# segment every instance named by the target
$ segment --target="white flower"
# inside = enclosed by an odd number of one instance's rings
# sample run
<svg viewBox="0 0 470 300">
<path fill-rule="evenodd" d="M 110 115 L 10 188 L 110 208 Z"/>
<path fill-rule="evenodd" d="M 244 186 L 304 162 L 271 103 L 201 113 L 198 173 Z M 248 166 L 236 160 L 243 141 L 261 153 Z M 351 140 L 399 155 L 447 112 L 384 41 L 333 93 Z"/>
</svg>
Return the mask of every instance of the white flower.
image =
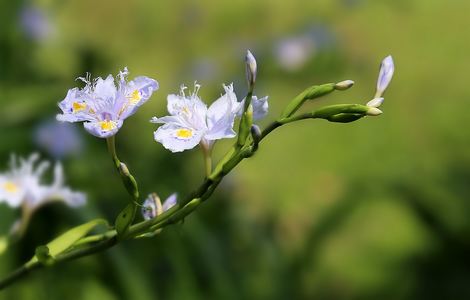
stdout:
<svg viewBox="0 0 470 300">
<path fill-rule="evenodd" d="M 393 76 L 394 70 L 394 64 L 392 56 L 391 57 L 390 55 L 385 58 L 382 61 L 379 73 L 377 84 L 377 89 L 376 94 L 374 98 L 380 98 L 383 94 L 388 86 Z"/>
<path fill-rule="evenodd" d="M 50 166 L 49 162 L 45 161 L 40 162 L 35 168 L 35 165 L 39 158 L 39 154 L 33 154 L 27 159 L 19 158 L 19 161 L 13 154 L 10 163 L 10 171 L 0 174 L 0 202 L 5 202 L 12 207 L 25 206 L 32 211 L 43 205 L 52 201 L 62 201 L 73 207 L 83 205 L 86 200 L 86 196 L 82 193 L 73 191 L 64 185 L 64 177 L 62 165 L 57 162 L 54 168 L 54 178 L 52 184 L 48 185 L 41 184 L 41 178 L 44 173 Z"/>
<path fill-rule="evenodd" d="M 144 202 L 141 210 L 143 218 L 147 220 L 154 218 L 174 206 L 177 202 L 177 194 L 173 193 L 166 199 L 162 205 L 159 197 L 155 194 L 150 194 Z"/>
<path fill-rule="evenodd" d="M 208 108 L 201 100 L 197 94 L 200 86 L 196 84 L 194 92 L 187 96 L 183 93 L 186 88 L 183 85 L 179 95 L 172 94 L 167 97 L 168 103 L 167 108 L 170 115 L 161 118 L 153 117 L 150 122 L 162 124 L 154 133 L 154 137 L 156 141 L 162 143 L 163 146 L 173 152 L 179 152 L 193 148 L 200 143 L 210 147 L 215 140 L 235 137 L 236 134 L 233 128 L 235 117 L 233 103 L 238 103 L 232 85 L 228 86 L 224 86 L 225 94 L 218 99 Z"/>
<path fill-rule="evenodd" d="M 126 78 L 128 71 L 126 68 L 118 74 L 118 86 L 115 85 L 114 78 L 110 75 L 104 80 L 100 77 L 91 81 L 90 78 L 78 78 L 87 84 L 83 89 L 75 88 L 69 90 L 64 100 L 58 104 L 63 113 L 56 116 L 59 121 L 74 122 L 84 122 L 85 129 L 94 136 L 105 138 L 115 135 L 122 125 L 124 120 L 135 113 L 138 108 L 149 99 L 153 92 L 158 89 L 158 82 L 150 78 L 143 76 L 136 77 L 134 80 L 127 82 Z"/>
<path fill-rule="evenodd" d="M 256 97 L 258 96 L 253 95 L 251 101 L 251 102 L 253 109 L 253 120 L 256 121 L 262 119 L 267 115 L 269 106 L 268 103 L 268 96 L 267 96 L 260 98 Z M 237 111 L 236 112 L 238 117 L 242 117 L 243 111 L 245 100 L 244 98 L 240 103 L 238 103 Z"/>
</svg>

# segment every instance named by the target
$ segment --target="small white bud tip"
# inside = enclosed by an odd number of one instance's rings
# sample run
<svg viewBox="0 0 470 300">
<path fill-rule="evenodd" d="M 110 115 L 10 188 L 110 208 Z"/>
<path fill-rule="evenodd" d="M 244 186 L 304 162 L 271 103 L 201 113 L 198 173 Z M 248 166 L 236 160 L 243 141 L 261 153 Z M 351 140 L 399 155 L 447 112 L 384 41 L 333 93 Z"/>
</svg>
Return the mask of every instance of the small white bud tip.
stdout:
<svg viewBox="0 0 470 300">
<path fill-rule="evenodd" d="M 370 107 L 366 114 L 369 116 L 377 116 L 382 114 L 383 112 L 379 109 L 375 107 Z"/>
<path fill-rule="evenodd" d="M 257 70 L 257 63 L 255 58 L 252 53 L 251 53 L 248 49 L 245 57 L 246 69 L 246 75 L 248 83 L 251 87 L 253 86 L 256 80 Z"/>
<path fill-rule="evenodd" d="M 366 105 L 366 106 L 371 107 L 377 108 L 381 106 L 384 100 L 384 98 L 380 97 L 379 98 L 375 98 L 369 101 Z"/>
<path fill-rule="evenodd" d="M 335 84 L 335 89 L 338 90 L 346 90 L 353 86 L 354 85 L 354 81 L 350 80 L 346 80 Z"/>
</svg>

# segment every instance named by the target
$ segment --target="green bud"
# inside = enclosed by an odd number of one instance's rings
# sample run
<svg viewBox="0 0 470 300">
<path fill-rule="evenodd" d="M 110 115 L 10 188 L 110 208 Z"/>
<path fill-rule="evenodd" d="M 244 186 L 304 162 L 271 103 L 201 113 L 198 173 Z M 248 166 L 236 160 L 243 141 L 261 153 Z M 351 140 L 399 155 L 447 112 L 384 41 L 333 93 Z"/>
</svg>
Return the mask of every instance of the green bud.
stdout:
<svg viewBox="0 0 470 300">
<path fill-rule="evenodd" d="M 130 173 L 127 167 L 124 163 L 120 162 L 119 165 L 119 172 L 121 176 L 122 181 L 127 191 L 133 196 L 134 200 L 138 199 L 139 195 L 137 183 L 135 179 Z"/>
<path fill-rule="evenodd" d="M 305 101 L 309 100 L 313 100 L 320 97 L 328 94 L 334 91 L 336 84 L 332 83 L 325 84 L 316 86 L 312 86 L 308 88 L 301 93 L 292 100 L 287 106 L 281 115 L 280 119 L 286 118 L 291 116 L 303 105 Z"/>
<path fill-rule="evenodd" d="M 328 119 L 333 116 L 340 114 L 359 114 L 363 116 L 367 114 L 367 113 L 371 108 L 363 105 L 355 104 L 339 104 L 323 107 L 313 112 L 312 113 L 312 117 L 317 118 Z"/>
<path fill-rule="evenodd" d="M 327 118 L 327 120 L 331 122 L 342 123 L 347 123 L 355 121 L 365 116 L 362 114 L 357 114 L 339 113 L 341 114 L 334 115 Z"/>
<path fill-rule="evenodd" d="M 240 127 L 238 140 L 238 144 L 240 147 L 244 145 L 250 133 L 251 128 L 253 121 L 253 107 L 251 103 L 243 114 L 240 123 Z"/>
</svg>

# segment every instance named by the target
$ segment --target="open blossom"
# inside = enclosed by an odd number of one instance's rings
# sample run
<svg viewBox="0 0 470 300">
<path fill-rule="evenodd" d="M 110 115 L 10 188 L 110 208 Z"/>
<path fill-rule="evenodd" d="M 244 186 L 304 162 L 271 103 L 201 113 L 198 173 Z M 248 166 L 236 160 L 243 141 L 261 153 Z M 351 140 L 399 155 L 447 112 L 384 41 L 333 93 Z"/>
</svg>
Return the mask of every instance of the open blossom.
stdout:
<svg viewBox="0 0 470 300">
<path fill-rule="evenodd" d="M 79 78 L 87 84 L 83 89 L 75 88 L 69 90 L 64 100 L 58 104 L 63 113 L 56 116 L 59 121 L 74 122 L 84 122 L 84 126 L 87 131 L 96 137 L 107 138 L 117 133 L 126 118 L 134 114 L 138 108 L 150 98 L 153 92 L 159 88 L 158 82 L 148 77 L 140 76 L 131 81 L 127 82 L 126 77 L 128 73 L 127 67 L 117 75 L 117 87 L 114 79 L 110 74 L 105 80 L 100 77 L 91 81 L 90 78 Z"/>
<path fill-rule="evenodd" d="M 179 152 L 193 148 L 200 143 L 207 145 L 211 145 L 215 140 L 234 137 L 236 134 L 233 127 L 236 114 L 233 113 L 233 103 L 237 103 L 236 96 L 233 90 L 233 86 L 224 86 L 225 94 L 215 101 L 209 108 L 202 102 L 197 93 L 198 93 L 200 86 L 195 83 L 195 90 L 190 95 L 186 95 L 184 85 L 182 87 L 179 95 L 172 94 L 167 96 L 168 103 L 167 108 L 170 115 L 160 118 L 154 117 L 150 122 L 162 124 L 154 133 L 154 137 L 156 141 L 162 143 L 163 146 L 173 152 Z"/>
<path fill-rule="evenodd" d="M 143 204 L 142 209 L 142 215 L 145 220 L 148 220 L 154 218 L 174 206 L 177 202 L 177 195 L 178 194 L 174 193 L 168 197 L 162 204 L 159 197 L 155 194 L 150 194 L 147 198 Z"/>
<path fill-rule="evenodd" d="M 200 86 L 196 83 L 194 92 L 188 95 L 185 94 L 186 87 L 182 86 L 181 90 L 179 95 L 172 94 L 167 97 L 168 103 L 167 108 L 170 115 L 161 118 L 153 117 L 151 120 L 152 123 L 164 124 L 155 131 L 154 136 L 156 141 L 162 143 L 163 146 L 173 152 L 179 152 L 193 148 L 201 143 L 208 147 L 212 145 L 215 140 L 226 138 L 231 138 L 237 136 L 233 128 L 235 118 L 241 116 L 245 100 L 238 102 L 237 98 L 233 90 L 233 85 L 224 86 L 225 93 L 208 107 L 202 102 L 197 93 L 198 93 Z M 260 99 L 253 95 L 252 100 L 254 119 L 259 119 L 265 116 L 268 110 L 267 96 Z"/>
<path fill-rule="evenodd" d="M 10 170 L 4 173 L 0 173 L 0 203 L 5 202 L 12 207 L 25 206 L 31 211 L 44 204 L 54 201 L 62 201 L 73 207 L 79 206 L 84 204 L 86 200 L 86 196 L 82 193 L 73 191 L 64 185 L 64 177 L 62 165 L 57 162 L 54 168 L 54 178 L 52 184 L 48 185 L 42 184 L 41 178 L 50 166 L 48 161 L 42 161 L 34 167 L 39 158 L 39 154 L 32 154 L 28 159 L 18 158 L 13 155 L 10 163 Z"/>
</svg>

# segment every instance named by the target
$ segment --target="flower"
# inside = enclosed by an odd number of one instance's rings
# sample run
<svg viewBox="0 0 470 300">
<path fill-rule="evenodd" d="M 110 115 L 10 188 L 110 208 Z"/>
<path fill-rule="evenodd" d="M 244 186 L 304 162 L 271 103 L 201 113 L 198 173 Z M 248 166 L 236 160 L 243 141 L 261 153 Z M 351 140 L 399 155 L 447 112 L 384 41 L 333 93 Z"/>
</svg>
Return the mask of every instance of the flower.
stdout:
<svg viewBox="0 0 470 300">
<path fill-rule="evenodd" d="M 126 77 L 129 73 L 126 67 L 117 77 L 117 88 L 115 84 L 114 79 L 110 74 L 105 80 L 100 77 L 91 81 L 89 77 L 85 78 L 80 77 L 79 79 L 87 84 L 83 89 L 75 88 L 69 90 L 64 100 L 58 104 L 63 113 L 56 116 L 59 121 L 74 122 L 84 122 L 84 126 L 87 131 L 93 135 L 102 138 L 107 138 L 115 135 L 122 125 L 124 120 L 135 113 L 138 108 L 149 99 L 153 92 L 159 88 L 158 82 L 148 77 L 140 76 L 131 81 L 127 82 Z"/>
<path fill-rule="evenodd" d="M 382 61 L 379 73 L 377 84 L 377 88 L 376 92 L 375 97 L 366 104 L 366 106 L 370 107 L 369 115 L 379 115 L 383 112 L 379 108 L 382 104 L 384 102 L 384 98 L 382 96 L 389 84 L 393 76 L 394 70 L 394 64 L 392 56 L 389 55 Z"/>
<path fill-rule="evenodd" d="M 269 106 L 268 103 L 268 96 L 267 96 L 260 98 L 256 97 L 258 96 L 253 95 L 251 101 L 251 103 L 253 107 L 253 120 L 257 121 L 258 120 L 262 119 L 267 115 Z M 239 106 L 236 113 L 239 118 L 243 113 L 243 110 L 245 99 L 243 99 L 239 104 Z"/>
<path fill-rule="evenodd" d="M 78 155 L 83 151 L 84 145 L 81 133 L 74 125 L 62 122 L 57 122 L 54 120 L 48 120 L 39 124 L 34 131 L 34 141 L 37 146 L 53 157 L 59 159 L 74 155 Z"/>
<path fill-rule="evenodd" d="M 168 210 L 172 207 L 177 203 L 177 194 L 175 193 L 171 194 L 164 202 L 162 206 L 160 199 L 157 194 L 154 193 L 149 195 L 143 204 L 141 212 L 144 219 L 147 220 L 154 218 L 164 212 Z"/>
<path fill-rule="evenodd" d="M 233 128 L 235 116 L 233 104 L 237 102 L 235 93 L 233 91 L 233 85 L 224 86 L 225 94 L 218 99 L 208 108 L 201 100 L 197 94 L 201 86 L 195 83 L 195 89 L 190 95 L 186 96 L 185 91 L 186 87 L 182 86 L 179 95 L 172 94 L 167 96 L 168 103 L 167 108 L 170 115 L 161 118 L 153 117 L 150 122 L 154 123 L 163 124 L 154 133 L 155 140 L 163 145 L 167 149 L 173 152 L 179 152 L 193 148 L 202 142 L 206 147 L 210 147 L 215 140 L 235 137 L 236 134 Z"/>
<path fill-rule="evenodd" d="M 48 161 L 42 161 L 34 167 L 39 158 L 39 154 L 33 154 L 27 159 L 19 158 L 19 161 L 13 154 L 11 159 L 9 172 L 0 173 L 0 202 L 5 202 L 12 207 L 25 206 L 31 211 L 47 203 L 54 201 L 62 201 L 68 205 L 74 207 L 82 205 L 86 202 L 86 197 L 83 193 L 73 191 L 64 185 L 64 177 L 62 165 L 56 162 L 54 169 L 54 178 L 52 184 L 48 185 L 41 184 L 41 177 L 50 165 Z"/>
<path fill-rule="evenodd" d="M 392 56 L 390 56 L 390 55 L 385 58 L 382 60 L 377 83 L 377 88 L 375 97 L 373 98 L 380 98 L 383 94 L 388 86 L 393 76 L 394 70 L 394 64 Z"/>
</svg>

